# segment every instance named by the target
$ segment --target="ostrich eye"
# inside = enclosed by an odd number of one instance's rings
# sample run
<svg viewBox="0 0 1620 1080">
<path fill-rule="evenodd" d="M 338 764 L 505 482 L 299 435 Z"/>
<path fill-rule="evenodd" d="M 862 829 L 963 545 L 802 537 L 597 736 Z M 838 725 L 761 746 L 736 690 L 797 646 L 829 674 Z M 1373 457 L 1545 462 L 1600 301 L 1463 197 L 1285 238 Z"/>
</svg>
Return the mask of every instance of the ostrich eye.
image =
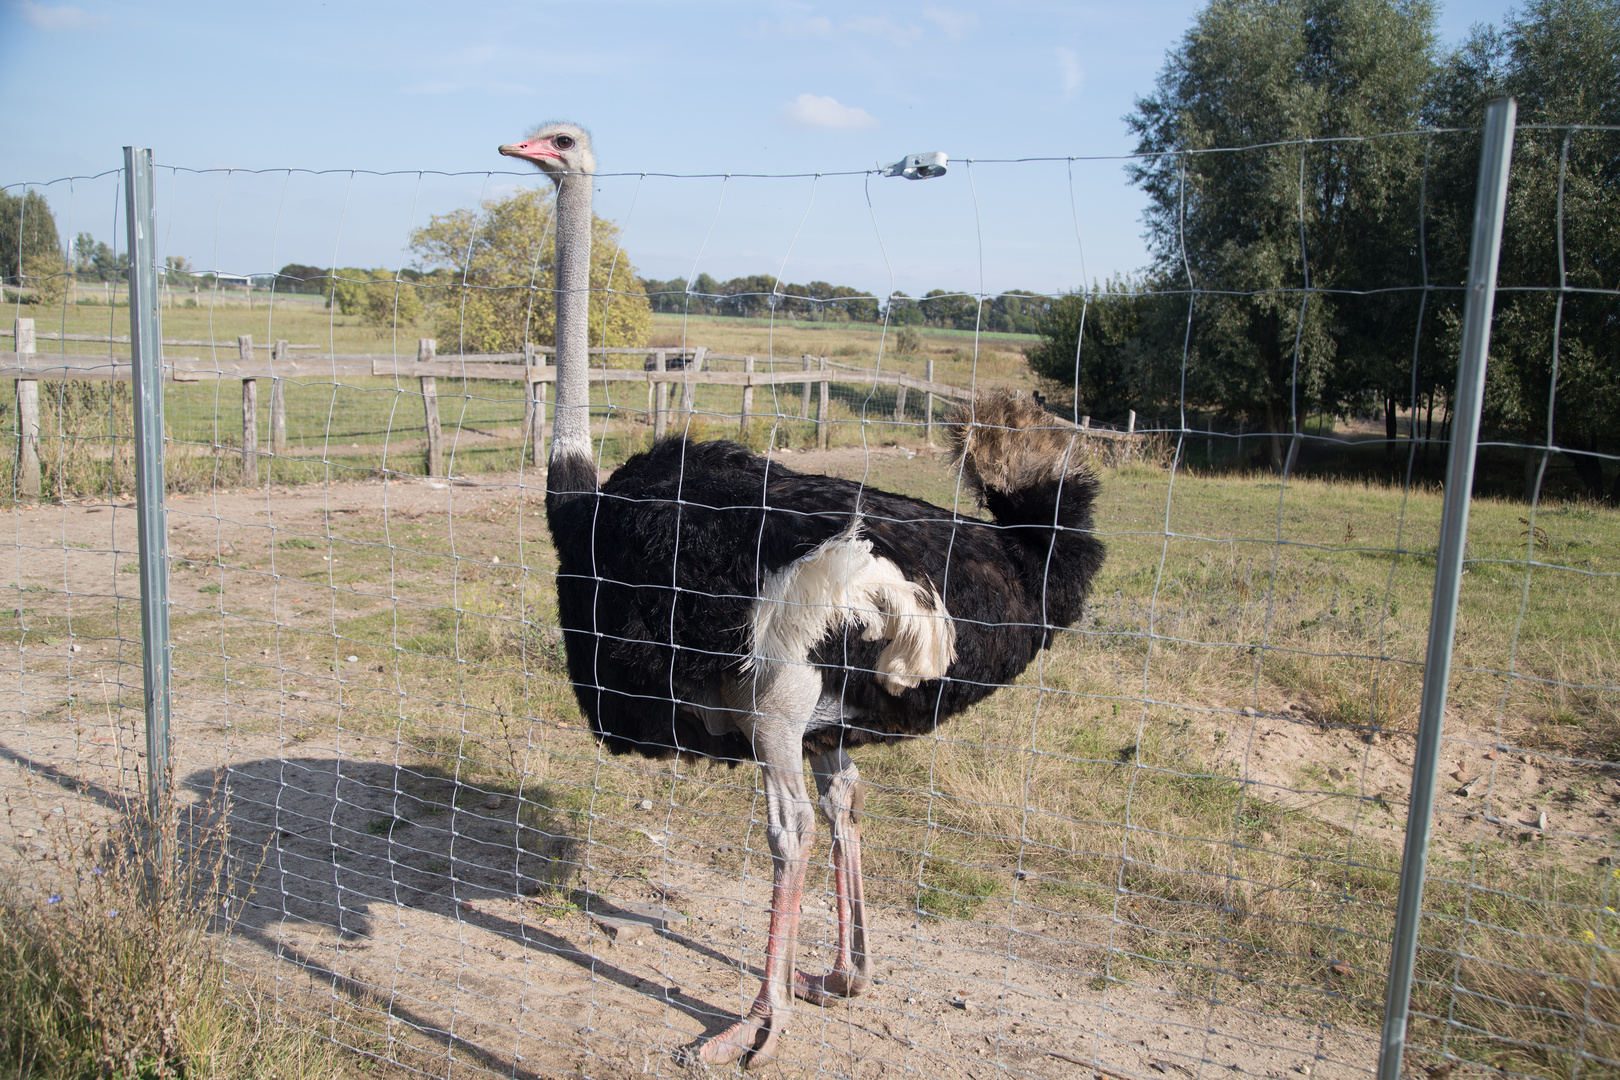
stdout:
<svg viewBox="0 0 1620 1080">
<path fill-rule="evenodd" d="M 575 139 L 571 136 L 565 134 L 561 134 L 554 137 L 554 145 L 560 150 L 567 150 L 571 148 L 575 145 Z"/>
</svg>

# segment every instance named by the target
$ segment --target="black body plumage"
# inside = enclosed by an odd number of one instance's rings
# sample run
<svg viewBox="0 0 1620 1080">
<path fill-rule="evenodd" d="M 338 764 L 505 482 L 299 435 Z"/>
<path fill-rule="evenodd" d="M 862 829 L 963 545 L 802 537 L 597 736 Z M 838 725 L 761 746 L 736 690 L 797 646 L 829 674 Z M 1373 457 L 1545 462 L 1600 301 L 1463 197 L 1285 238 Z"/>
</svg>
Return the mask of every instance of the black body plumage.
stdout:
<svg viewBox="0 0 1620 1080">
<path fill-rule="evenodd" d="M 730 442 L 693 443 L 676 437 L 628 460 L 598 491 L 594 464 L 579 456 L 554 459 L 548 479 L 547 516 L 559 556 L 558 601 L 571 681 L 593 729 L 612 752 L 664 757 L 681 752 L 737 761 L 755 757 L 743 735 L 702 719 L 727 681 L 743 680 L 756 598 L 766 577 L 848 529 L 856 513 L 874 554 L 892 561 L 908 580 L 936 589 L 956 625 L 956 656 L 945 676 L 893 694 L 873 674 L 884 641 L 864 641 L 857 630 L 835 630 L 810 653 L 821 674 L 822 696 L 842 703 L 833 716 L 818 715 L 803 740 L 806 753 L 920 735 L 1016 678 L 1058 629 L 1078 620 L 1090 581 L 1103 560 L 1103 545 L 1091 532 L 1096 480 L 1083 471 L 1054 472 L 1006 491 L 988 487 L 982 492 L 990 522 L 843 479 L 803 474 Z"/>
</svg>

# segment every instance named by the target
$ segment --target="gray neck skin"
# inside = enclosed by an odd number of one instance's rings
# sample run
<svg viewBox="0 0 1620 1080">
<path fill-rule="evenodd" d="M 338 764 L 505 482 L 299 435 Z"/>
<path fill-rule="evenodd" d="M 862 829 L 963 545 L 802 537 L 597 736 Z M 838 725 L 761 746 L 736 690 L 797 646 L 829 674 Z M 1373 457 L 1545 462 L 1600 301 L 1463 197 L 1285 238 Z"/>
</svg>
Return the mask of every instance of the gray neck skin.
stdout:
<svg viewBox="0 0 1620 1080">
<path fill-rule="evenodd" d="M 556 233 L 557 268 L 556 279 L 556 407 L 550 458 L 554 463 L 561 455 L 576 454 L 588 459 L 592 457 L 588 410 L 589 397 L 588 318 L 593 175 L 572 173 L 564 175 L 558 183 Z"/>
</svg>

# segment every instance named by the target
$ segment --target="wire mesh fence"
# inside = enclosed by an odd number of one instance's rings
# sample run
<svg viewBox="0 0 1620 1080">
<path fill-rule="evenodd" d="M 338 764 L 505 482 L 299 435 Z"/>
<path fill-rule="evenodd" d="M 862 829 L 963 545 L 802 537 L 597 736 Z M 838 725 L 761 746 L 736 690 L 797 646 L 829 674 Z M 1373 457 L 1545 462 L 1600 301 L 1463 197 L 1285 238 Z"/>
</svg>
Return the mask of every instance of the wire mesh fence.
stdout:
<svg viewBox="0 0 1620 1080">
<path fill-rule="evenodd" d="M 1456 360 L 1438 366 L 1439 428 L 1415 389 L 1387 411 L 1311 411 L 1313 303 L 1384 313 L 1408 383 L 1456 338 L 1444 305 L 1463 291 L 1415 252 L 1413 276 L 1344 291 L 1303 276 L 1289 285 L 1236 289 L 1193 266 L 1146 289 L 1186 326 L 1162 417 L 1085 416 L 1086 398 L 1046 383 L 1052 428 L 1073 433 L 1101 476 L 1095 532 L 1109 550 L 1084 616 L 984 701 L 916 739 L 860 748 L 867 938 L 875 982 L 863 995 L 794 1008 L 775 1054 L 793 1067 L 826 1075 L 1206 1076 L 1213 1070 L 1363 1076 L 1376 1068 L 1441 525 L 1445 407 Z M 688 1049 L 749 1011 L 771 948 L 772 802 L 755 769 L 689 755 L 660 761 L 605 752 L 581 716 L 569 667 L 536 433 L 531 380 L 319 374 L 348 354 L 415 360 L 430 327 L 390 318 L 379 331 L 303 298 L 253 291 L 251 267 L 217 267 L 208 287 L 160 307 L 170 360 L 189 355 L 217 376 L 164 386 L 174 769 L 180 864 L 223 851 L 223 982 L 232 1004 L 409 1072 L 433 1075 L 678 1074 Z M 1613 620 L 1620 518 L 1576 483 L 1615 466 L 1609 445 L 1559 442 L 1560 396 L 1545 395 L 1542 440 L 1487 439 L 1472 513 L 1406 1049 L 1407 1068 L 1481 1067 L 1512 1075 L 1606 1075 L 1620 1068 L 1620 872 L 1613 861 L 1620 786 Z M 10 831 L 6 903 L 53 916 L 119 921 L 64 849 L 133 815 L 145 774 L 132 402 L 127 380 L 38 379 L 39 498 L 23 492 L 22 370 L 4 402 L 20 448 L 7 462 L 9 634 L 17 644 L 1 736 Z M 894 326 L 663 318 L 648 351 L 594 356 L 590 415 L 597 465 L 609 471 L 651 445 L 661 410 L 650 357 L 708 351 L 707 374 L 802 377 L 757 385 L 671 381 L 661 408 L 670 434 L 739 439 L 779 463 L 980 517 L 972 489 L 948 467 L 943 400 L 878 375 L 964 390 L 1033 389 L 1016 338 L 928 335 L 897 357 Z M 1196 389 L 1214 354 L 1195 347 L 1194 324 L 1239 304 L 1278 309 L 1292 410 L 1270 424 L 1239 418 Z M 39 357 L 118 357 L 124 318 L 80 287 L 13 312 L 33 319 Z M 283 383 L 284 446 L 260 415 L 255 484 L 244 483 L 240 338 L 316 346 Z M 824 843 L 812 853 L 797 936 L 799 966 L 812 974 L 840 962 L 839 872 Z M 160 191 L 214 187 L 216 198 L 159 198 L 159 238 L 222 205 L 235 174 L 160 170 Z M 1534 303 L 1553 365 L 1574 285 L 1564 279 L 1503 281 L 1504 293 Z M 117 175 L 35 185 L 57 208 L 117 204 Z M 1118 160 L 969 164 L 970 178 L 997 170 L 1008 189 Z M 433 396 L 447 438 L 446 467 L 428 469 L 424 412 Z M 1437 139 L 1477 145 L 1478 132 L 1415 133 L 1428 183 Z M 1218 151 L 1305 162 L 1313 143 Z M 1521 131 L 1542 156 L 1591 132 Z M 264 221 L 211 216 L 216 248 Z M 1613 280 L 1581 283 L 1581 303 L 1615 304 Z M 347 173 L 351 201 L 398 180 Z M 1185 156 L 1154 163 L 1194 188 Z"/>
</svg>

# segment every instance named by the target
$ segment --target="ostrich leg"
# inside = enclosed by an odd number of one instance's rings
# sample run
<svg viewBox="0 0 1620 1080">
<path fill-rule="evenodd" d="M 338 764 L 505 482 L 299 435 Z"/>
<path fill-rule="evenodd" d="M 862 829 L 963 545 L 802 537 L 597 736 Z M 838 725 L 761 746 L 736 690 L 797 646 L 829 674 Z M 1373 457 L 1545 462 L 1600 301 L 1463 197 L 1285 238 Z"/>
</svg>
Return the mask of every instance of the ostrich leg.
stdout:
<svg viewBox="0 0 1620 1080">
<path fill-rule="evenodd" d="M 802 739 L 804 728 L 819 693 L 819 677 L 806 665 L 781 666 L 767 689 L 759 693 L 751 723 L 754 752 L 760 765 L 767 801 L 768 839 L 773 861 L 773 888 L 764 975 L 758 996 L 740 1021 L 704 1042 L 698 1052 L 702 1062 L 712 1065 L 729 1063 L 748 1053 L 747 1065 L 770 1059 L 792 1006 L 797 930 L 808 854 L 814 839 L 815 812 L 804 783 Z M 792 719 L 791 712 L 803 711 L 804 719 Z"/>
<path fill-rule="evenodd" d="M 837 958 L 831 970 L 823 975 L 810 976 L 795 971 L 794 991 L 798 996 L 820 1006 L 833 996 L 854 997 L 870 986 L 870 963 L 866 938 L 866 916 L 861 860 L 860 824 L 865 796 L 856 765 L 842 749 L 812 756 L 811 765 L 820 796 L 820 809 L 832 827 L 833 843 L 832 850 L 839 926 Z"/>
</svg>

